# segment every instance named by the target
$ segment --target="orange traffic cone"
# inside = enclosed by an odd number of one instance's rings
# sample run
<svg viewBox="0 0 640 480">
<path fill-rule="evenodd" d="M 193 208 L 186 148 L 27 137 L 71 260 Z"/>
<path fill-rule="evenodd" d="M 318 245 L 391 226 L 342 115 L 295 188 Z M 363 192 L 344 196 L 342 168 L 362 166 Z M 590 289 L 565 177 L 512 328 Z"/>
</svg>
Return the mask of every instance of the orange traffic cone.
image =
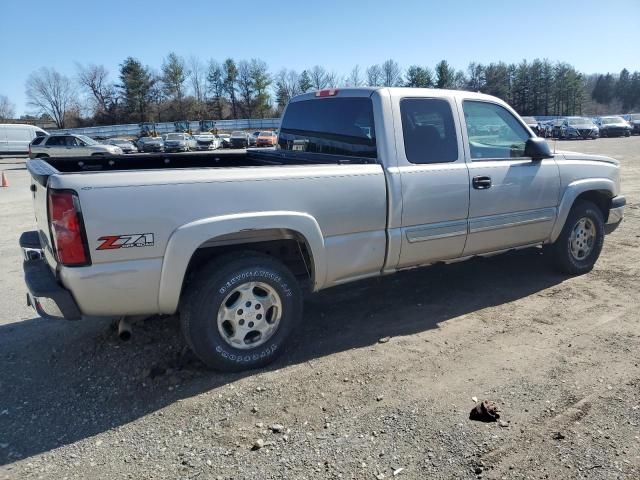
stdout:
<svg viewBox="0 0 640 480">
<path fill-rule="evenodd" d="M 9 183 L 5 173 L 6 172 L 2 171 L 1 182 L 0 188 L 1 187 L 9 187 Z"/>
</svg>

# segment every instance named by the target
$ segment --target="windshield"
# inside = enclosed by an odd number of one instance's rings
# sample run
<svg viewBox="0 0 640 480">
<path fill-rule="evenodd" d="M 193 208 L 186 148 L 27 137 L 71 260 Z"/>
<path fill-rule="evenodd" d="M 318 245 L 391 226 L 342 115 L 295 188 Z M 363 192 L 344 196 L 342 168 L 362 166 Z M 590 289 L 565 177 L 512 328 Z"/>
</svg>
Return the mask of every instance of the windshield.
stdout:
<svg viewBox="0 0 640 480">
<path fill-rule="evenodd" d="M 77 137 L 88 145 L 98 145 L 98 142 L 86 136 L 82 135 L 78 135 Z"/>
<path fill-rule="evenodd" d="M 169 140 L 184 140 L 184 135 L 182 134 L 175 133 L 171 133 L 167 135 L 166 139 Z"/>
<path fill-rule="evenodd" d="M 537 122 L 534 117 L 526 116 L 527 117 L 522 117 L 522 120 L 527 124 L 536 124 Z"/>
<path fill-rule="evenodd" d="M 590 119 L 584 118 L 572 118 L 568 119 L 568 124 L 571 125 L 592 125 L 593 123 Z"/>
<path fill-rule="evenodd" d="M 233 133 L 232 131 L 232 136 L 244 136 L 246 135 L 245 132 L 241 131 L 234 131 Z"/>
<path fill-rule="evenodd" d="M 617 124 L 624 123 L 624 121 L 622 118 L 618 117 L 606 117 L 602 119 L 602 123 L 605 124 Z"/>
<path fill-rule="evenodd" d="M 262 132 L 258 135 L 261 137 L 268 137 L 273 135 L 273 133 L 271 132 Z"/>
</svg>

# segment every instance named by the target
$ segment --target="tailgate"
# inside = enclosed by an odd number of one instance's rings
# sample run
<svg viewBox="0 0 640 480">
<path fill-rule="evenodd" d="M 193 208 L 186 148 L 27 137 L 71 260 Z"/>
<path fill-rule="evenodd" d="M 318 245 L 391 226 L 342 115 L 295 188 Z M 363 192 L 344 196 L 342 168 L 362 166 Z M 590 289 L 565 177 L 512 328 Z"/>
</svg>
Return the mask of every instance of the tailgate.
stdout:
<svg viewBox="0 0 640 480">
<path fill-rule="evenodd" d="M 33 200 L 33 204 L 39 240 L 47 262 L 51 268 L 55 269 L 57 263 L 55 259 L 51 245 L 51 240 L 50 231 L 48 223 L 47 200 L 47 185 L 49 176 L 60 172 L 43 160 L 27 160 L 27 168 L 32 176 L 31 185 L 31 189 Z"/>
</svg>

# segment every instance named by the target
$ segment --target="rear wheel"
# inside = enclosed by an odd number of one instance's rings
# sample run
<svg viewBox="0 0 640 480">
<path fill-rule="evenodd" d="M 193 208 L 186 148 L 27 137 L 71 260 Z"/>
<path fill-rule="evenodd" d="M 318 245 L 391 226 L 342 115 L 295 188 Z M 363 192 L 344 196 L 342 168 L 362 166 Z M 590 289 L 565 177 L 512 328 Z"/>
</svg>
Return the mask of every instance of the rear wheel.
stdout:
<svg viewBox="0 0 640 480">
<path fill-rule="evenodd" d="M 554 266 L 561 272 L 573 275 L 585 274 L 592 269 L 600 254 L 604 241 L 604 222 L 603 215 L 599 208 L 592 202 L 583 200 L 578 200 L 571 209 L 561 233 L 555 243 L 551 246 L 551 250 Z"/>
<path fill-rule="evenodd" d="M 297 280 L 285 266 L 271 257 L 251 253 L 243 256 L 225 257 L 206 266 L 196 277 L 182 300 L 180 314 L 183 333 L 187 342 L 199 359 L 209 367 L 221 371 L 236 371 L 262 367 L 276 359 L 284 351 L 289 336 L 302 319 L 302 296 Z"/>
</svg>

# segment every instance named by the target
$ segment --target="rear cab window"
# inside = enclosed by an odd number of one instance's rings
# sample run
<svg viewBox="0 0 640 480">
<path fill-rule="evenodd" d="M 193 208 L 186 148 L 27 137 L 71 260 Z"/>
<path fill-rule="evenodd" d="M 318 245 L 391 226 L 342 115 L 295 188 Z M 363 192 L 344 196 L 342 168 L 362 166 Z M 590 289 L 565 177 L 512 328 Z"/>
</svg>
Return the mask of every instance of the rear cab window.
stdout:
<svg viewBox="0 0 640 480">
<path fill-rule="evenodd" d="M 285 150 L 312 153 L 376 159 L 377 154 L 372 101 L 370 97 L 331 97 L 297 101 L 288 105 L 283 119 L 278 139 L 279 148 Z"/>
</svg>

